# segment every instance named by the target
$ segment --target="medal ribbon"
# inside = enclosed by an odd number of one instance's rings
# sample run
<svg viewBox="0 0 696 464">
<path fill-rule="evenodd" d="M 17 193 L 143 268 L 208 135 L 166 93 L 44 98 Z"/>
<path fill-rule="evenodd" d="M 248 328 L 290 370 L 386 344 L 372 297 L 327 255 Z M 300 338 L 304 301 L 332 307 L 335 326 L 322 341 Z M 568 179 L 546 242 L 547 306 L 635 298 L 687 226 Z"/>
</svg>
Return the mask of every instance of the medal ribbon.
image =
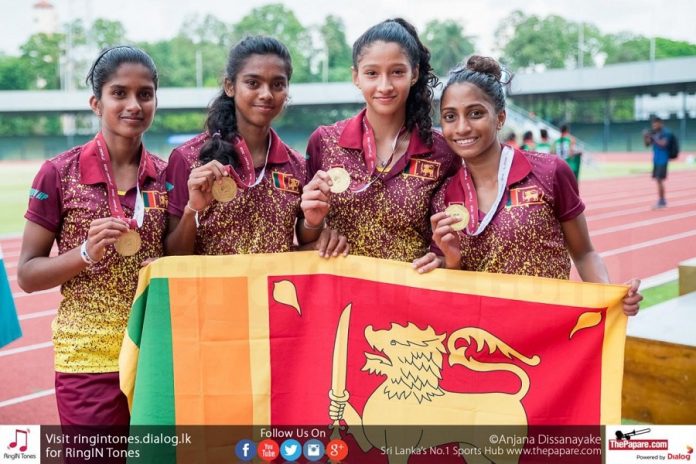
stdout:
<svg viewBox="0 0 696 464">
<path fill-rule="evenodd" d="M 466 229 L 468 235 L 475 236 L 481 234 L 492 220 L 496 213 L 507 187 L 507 182 L 511 168 L 514 155 L 514 150 L 507 146 L 503 146 L 501 157 L 498 169 L 498 190 L 496 198 L 491 208 L 487 213 L 482 221 L 479 224 L 478 205 L 474 184 L 464 163 L 462 168 L 458 174 L 459 185 L 463 188 L 465 198 L 465 205 L 469 212 L 469 223 Z"/>
<path fill-rule="evenodd" d="M 239 155 L 241 166 L 241 175 L 231 166 L 227 166 L 228 172 L 238 186 L 242 189 L 252 188 L 258 185 L 264 177 L 271 148 L 273 137 L 269 134 L 268 146 L 264 165 L 258 177 L 255 178 L 255 170 L 253 164 L 253 159 L 250 151 L 246 143 L 242 137 L 238 136 L 234 139 L 233 144 L 235 149 Z"/>
<path fill-rule="evenodd" d="M 363 128 L 363 138 L 362 142 L 364 158 L 371 180 L 356 189 L 350 189 L 355 193 L 364 191 L 372 184 L 381 178 L 384 174 L 384 169 L 392 163 L 396 151 L 404 137 L 404 135 L 408 135 L 405 125 L 400 129 L 393 142 L 390 156 L 385 162 L 381 163 L 382 169 L 376 177 L 373 177 L 375 173 L 377 165 L 377 156 L 376 143 L 373 130 L 368 121 L 365 115 L 362 120 Z"/>
<path fill-rule="evenodd" d="M 110 156 L 101 132 L 95 138 L 98 156 L 100 161 L 99 165 L 106 179 L 107 199 L 112 216 L 125 220 L 131 229 L 135 229 L 142 226 L 144 219 L 144 202 L 140 190 L 140 184 L 144 185 L 145 177 L 145 153 L 141 148 L 141 157 L 138 170 L 138 175 L 136 185 L 136 197 L 133 218 L 127 218 L 124 212 L 119 199 L 116 183 L 110 160 Z"/>
</svg>

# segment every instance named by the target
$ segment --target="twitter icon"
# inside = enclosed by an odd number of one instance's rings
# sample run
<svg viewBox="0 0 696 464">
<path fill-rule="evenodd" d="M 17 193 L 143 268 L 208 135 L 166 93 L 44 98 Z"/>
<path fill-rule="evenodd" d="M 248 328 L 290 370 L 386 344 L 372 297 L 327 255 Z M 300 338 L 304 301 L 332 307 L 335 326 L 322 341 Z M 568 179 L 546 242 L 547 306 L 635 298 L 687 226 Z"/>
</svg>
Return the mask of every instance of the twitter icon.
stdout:
<svg viewBox="0 0 696 464">
<path fill-rule="evenodd" d="M 302 446 L 297 440 L 291 439 L 287 439 L 281 444 L 280 451 L 281 457 L 287 461 L 290 462 L 296 461 L 302 454 Z"/>
</svg>

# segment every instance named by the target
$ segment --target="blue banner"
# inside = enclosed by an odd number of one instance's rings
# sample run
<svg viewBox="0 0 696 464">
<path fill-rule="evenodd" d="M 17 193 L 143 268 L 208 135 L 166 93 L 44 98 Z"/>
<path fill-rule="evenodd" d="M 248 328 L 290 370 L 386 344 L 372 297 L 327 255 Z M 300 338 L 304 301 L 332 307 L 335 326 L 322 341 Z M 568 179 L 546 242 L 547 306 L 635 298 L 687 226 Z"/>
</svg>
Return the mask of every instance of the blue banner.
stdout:
<svg viewBox="0 0 696 464">
<path fill-rule="evenodd" d="M 22 334 L 17 315 L 16 308 L 14 303 L 1 249 L 0 250 L 0 348 L 21 337 Z"/>
</svg>

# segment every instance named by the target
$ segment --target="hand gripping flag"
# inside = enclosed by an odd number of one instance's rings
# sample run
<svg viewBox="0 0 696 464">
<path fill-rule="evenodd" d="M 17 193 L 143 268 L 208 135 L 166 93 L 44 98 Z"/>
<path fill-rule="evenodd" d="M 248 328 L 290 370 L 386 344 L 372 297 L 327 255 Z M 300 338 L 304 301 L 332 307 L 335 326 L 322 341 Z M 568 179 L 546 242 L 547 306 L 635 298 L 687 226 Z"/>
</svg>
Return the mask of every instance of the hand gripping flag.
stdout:
<svg viewBox="0 0 696 464">
<path fill-rule="evenodd" d="M 321 425 L 351 440 L 365 452 L 389 448 L 390 427 L 406 426 L 416 431 L 417 441 L 397 442 L 398 446 L 440 446 L 450 441 L 483 452 L 485 446 L 477 438 L 429 433 L 427 426 L 507 425 L 524 434 L 529 426 L 619 424 L 626 321 L 620 306 L 627 287 L 497 274 L 439 270 L 419 276 L 409 264 L 356 256 L 324 260 L 310 253 L 212 257 L 171 257 L 158 260 L 142 272 L 121 355 L 122 387 L 132 406 L 132 425 Z"/>
<path fill-rule="evenodd" d="M 0 247 L 0 348 L 21 337 L 22 334 L 17 315 L 7 274 L 5 267 L 2 249 Z"/>
</svg>

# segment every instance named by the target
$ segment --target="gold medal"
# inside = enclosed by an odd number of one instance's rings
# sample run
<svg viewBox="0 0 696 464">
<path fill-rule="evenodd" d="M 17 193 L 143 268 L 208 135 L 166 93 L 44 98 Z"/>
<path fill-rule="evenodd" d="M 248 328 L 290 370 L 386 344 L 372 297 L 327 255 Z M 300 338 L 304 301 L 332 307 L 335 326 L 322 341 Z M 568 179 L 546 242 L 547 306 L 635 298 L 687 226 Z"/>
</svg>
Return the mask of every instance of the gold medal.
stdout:
<svg viewBox="0 0 696 464">
<path fill-rule="evenodd" d="M 470 216 L 468 211 L 464 205 L 458 204 L 452 204 L 445 209 L 445 213 L 449 216 L 460 220 L 450 226 L 456 231 L 460 231 L 465 229 L 468 225 Z"/>
<path fill-rule="evenodd" d="M 138 232 L 134 230 L 129 230 L 118 239 L 114 245 L 115 248 L 118 253 L 123 256 L 131 256 L 137 253 L 141 247 L 141 238 Z"/>
<path fill-rule="evenodd" d="M 332 182 L 332 185 L 329 190 L 333 193 L 341 193 L 345 191 L 349 188 L 351 181 L 350 176 L 344 168 L 340 167 L 335 167 L 328 170 L 327 173 L 331 178 Z"/>
<path fill-rule="evenodd" d="M 233 179 L 229 177 L 223 177 L 220 181 L 215 181 L 212 188 L 212 192 L 214 199 L 220 202 L 225 203 L 230 201 L 236 196 L 238 188 L 237 185 Z"/>
</svg>

